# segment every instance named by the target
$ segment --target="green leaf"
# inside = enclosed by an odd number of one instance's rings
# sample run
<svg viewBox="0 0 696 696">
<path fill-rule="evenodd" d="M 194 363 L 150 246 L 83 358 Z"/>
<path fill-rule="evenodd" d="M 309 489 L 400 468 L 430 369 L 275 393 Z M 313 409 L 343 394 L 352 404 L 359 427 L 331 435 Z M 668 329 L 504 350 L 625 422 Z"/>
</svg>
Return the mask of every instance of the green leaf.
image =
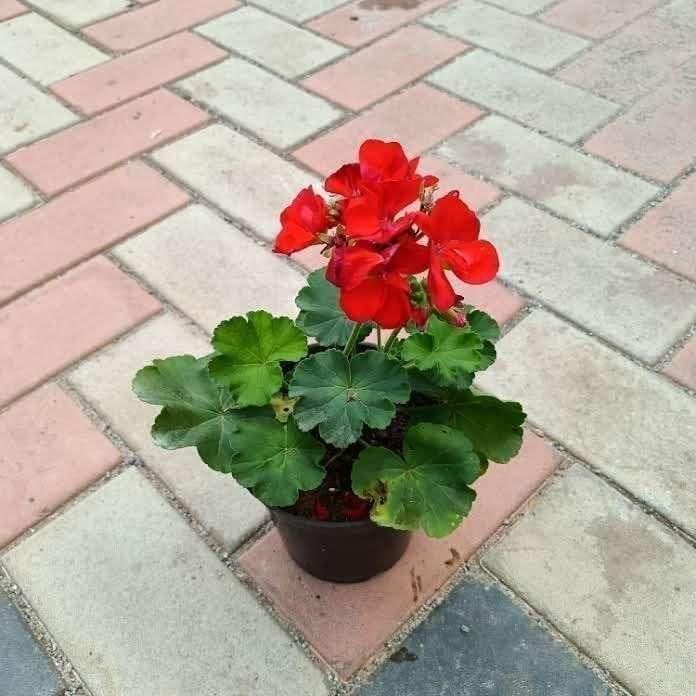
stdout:
<svg viewBox="0 0 696 696">
<path fill-rule="evenodd" d="M 345 345 L 357 323 L 348 319 L 339 305 L 339 290 L 326 279 L 324 269 L 320 269 L 310 273 L 307 279 L 308 285 L 301 289 L 295 300 L 296 305 L 301 310 L 296 320 L 296 325 L 308 336 L 316 338 L 317 342 L 322 346 Z M 360 341 L 371 332 L 371 324 L 366 324 L 360 337 Z"/>
<path fill-rule="evenodd" d="M 480 336 L 482 340 L 486 341 L 496 342 L 500 335 L 500 329 L 496 321 L 488 314 L 480 310 L 473 310 L 468 312 L 466 316 L 469 327 Z"/>
<path fill-rule="evenodd" d="M 307 431 L 318 425 L 321 438 L 339 448 L 348 446 L 359 438 L 364 424 L 374 428 L 383 429 L 390 423 L 395 413 L 395 403 L 407 403 L 410 393 L 408 376 L 398 362 L 389 358 L 382 352 L 371 350 L 354 355 L 350 360 L 340 351 L 332 349 L 307 357 L 296 368 L 289 389 L 289 396 L 293 398 L 300 397 L 294 409 L 294 416 L 300 429 Z"/>
<path fill-rule="evenodd" d="M 507 462 L 518 453 L 522 443 L 523 433 L 521 426 L 527 418 L 519 402 L 503 401 L 492 396 L 473 394 L 470 390 L 461 392 L 451 391 L 444 396 L 442 405 L 418 407 L 410 410 L 413 422 L 432 422 L 446 424 L 466 435 L 471 441 L 475 451 L 484 457 L 500 463 Z"/>
<path fill-rule="evenodd" d="M 229 470 L 239 483 L 247 488 L 266 505 L 283 507 L 291 505 L 297 501 L 300 490 L 312 490 L 321 484 L 325 476 L 325 468 L 320 464 L 325 454 L 325 447 L 308 433 L 301 432 L 291 418 L 284 425 L 272 416 L 247 420 L 241 424 L 235 436 L 236 453 L 230 464 Z"/>
<path fill-rule="evenodd" d="M 209 357 L 197 359 L 189 355 L 154 360 L 153 364 L 140 370 L 134 378 L 133 388 L 137 396 L 144 402 L 164 406 L 154 423 L 152 434 L 155 443 L 166 449 L 196 446 L 201 457 L 211 468 L 225 472 L 234 453 L 232 442 L 234 435 L 243 421 L 256 413 L 256 409 L 237 409 L 230 392 L 212 382 L 207 370 Z"/>
<path fill-rule="evenodd" d="M 430 537 L 443 537 L 453 532 L 470 510 L 477 493 L 469 486 L 482 474 L 482 463 L 473 450 L 471 442 L 463 434 L 444 425 L 421 423 L 409 429 L 405 438 L 402 458 L 390 450 L 380 447 L 368 447 L 361 452 L 352 469 L 352 487 L 357 496 L 374 500 L 371 519 L 380 525 L 409 531 L 421 527 Z"/>
<path fill-rule="evenodd" d="M 215 328 L 212 344 L 221 355 L 216 356 L 210 361 L 209 372 L 215 382 L 229 387 L 240 406 L 260 406 L 268 404 L 272 396 L 282 388 L 283 374 L 279 361 L 298 361 L 307 354 L 307 339 L 288 317 L 275 317 L 264 311 L 248 312 L 246 319 L 240 316 L 225 320 Z"/>
<path fill-rule="evenodd" d="M 472 382 L 472 373 L 480 369 L 487 360 L 482 339 L 472 329 L 455 327 L 433 315 L 429 318 L 425 333 L 412 335 L 404 341 L 401 352 L 402 359 L 407 363 L 411 363 L 419 370 L 430 374 L 432 379 L 442 386 L 452 386 L 460 389 L 467 388 Z"/>
</svg>

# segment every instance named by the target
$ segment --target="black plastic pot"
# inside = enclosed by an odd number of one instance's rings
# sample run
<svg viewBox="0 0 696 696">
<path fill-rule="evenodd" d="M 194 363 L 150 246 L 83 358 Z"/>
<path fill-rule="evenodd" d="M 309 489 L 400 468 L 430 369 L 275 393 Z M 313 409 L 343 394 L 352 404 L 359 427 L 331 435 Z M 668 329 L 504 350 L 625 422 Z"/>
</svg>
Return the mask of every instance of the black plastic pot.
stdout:
<svg viewBox="0 0 696 696">
<path fill-rule="evenodd" d="M 351 522 L 332 522 L 310 519 L 293 515 L 281 509 L 271 509 L 271 513 L 288 553 L 298 565 L 312 575 L 320 579 L 335 582 L 348 583 L 364 581 L 392 567 L 404 554 L 410 541 L 411 533 L 378 526 L 369 519 Z"/>
</svg>

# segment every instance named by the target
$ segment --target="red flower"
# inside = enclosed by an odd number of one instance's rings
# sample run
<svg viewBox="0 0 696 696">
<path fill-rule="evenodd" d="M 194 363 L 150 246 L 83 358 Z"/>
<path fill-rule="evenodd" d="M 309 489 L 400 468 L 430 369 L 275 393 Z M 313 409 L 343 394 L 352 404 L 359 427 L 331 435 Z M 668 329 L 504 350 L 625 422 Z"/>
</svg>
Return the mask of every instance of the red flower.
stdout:
<svg viewBox="0 0 696 696">
<path fill-rule="evenodd" d="M 305 189 L 301 190 L 289 206 L 282 211 L 280 218 L 282 228 L 276 239 L 274 251 L 280 253 L 288 255 L 314 244 L 322 243 L 319 236 L 327 231 L 330 226 L 326 203 L 320 195 L 314 193 L 310 185 Z"/>
<path fill-rule="evenodd" d="M 327 278 L 340 288 L 340 306 L 349 318 L 357 322 L 373 321 L 383 328 L 397 328 L 405 325 L 412 315 L 410 299 L 410 288 L 406 275 L 424 271 L 428 264 L 428 251 L 426 247 L 419 245 L 413 237 L 407 236 L 401 243 L 393 245 L 382 251 L 374 251 L 369 243 L 335 249 L 327 273 Z"/>
<path fill-rule="evenodd" d="M 490 242 L 478 239 L 480 228 L 480 221 L 476 215 L 459 197 L 458 192 L 453 191 L 436 201 L 429 214 L 418 213 L 418 223 L 421 229 L 429 238 L 430 257 L 428 279 L 428 290 L 433 306 L 438 310 L 444 312 L 456 303 L 457 297 L 444 271 L 449 269 L 462 281 L 472 284 L 481 284 L 492 280 L 497 273 L 499 266 L 497 251 Z"/>
</svg>

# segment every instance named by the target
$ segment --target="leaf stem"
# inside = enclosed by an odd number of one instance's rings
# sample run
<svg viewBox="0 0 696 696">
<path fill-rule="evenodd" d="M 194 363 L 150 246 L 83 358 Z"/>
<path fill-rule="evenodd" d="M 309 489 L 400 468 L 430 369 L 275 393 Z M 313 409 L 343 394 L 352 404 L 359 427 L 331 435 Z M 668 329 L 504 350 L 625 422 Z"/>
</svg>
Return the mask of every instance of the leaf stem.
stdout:
<svg viewBox="0 0 696 696">
<path fill-rule="evenodd" d="M 379 350 L 382 350 L 382 341 L 381 328 L 377 326 L 376 330 L 377 338 L 377 346 Z"/>
<path fill-rule="evenodd" d="M 343 352 L 346 356 L 350 356 L 353 352 L 359 340 L 363 325 L 362 323 L 356 323 L 354 328 L 343 350 Z"/>
<path fill-rule="evenodd" d="M 385 353 L 388 353 L 396 340 L 401 329 L 402 328 L 395 328 L 391 333 L 387 339 L 384 345 L 383 349 Z"/>
</svg>

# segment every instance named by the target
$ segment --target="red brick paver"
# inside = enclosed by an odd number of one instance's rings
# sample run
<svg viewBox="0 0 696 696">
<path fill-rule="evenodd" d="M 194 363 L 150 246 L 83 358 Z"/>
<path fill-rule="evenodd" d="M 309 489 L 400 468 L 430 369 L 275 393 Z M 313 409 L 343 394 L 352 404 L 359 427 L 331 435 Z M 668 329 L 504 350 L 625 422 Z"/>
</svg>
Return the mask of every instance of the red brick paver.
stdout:
<svg viewBox="0 0 696 696">
<path fill-rule="evenodd" d="M 677 381 L 691 389 L 696 390 L 696 337 L 690 339 L 682 349 L 678 351 L 664 371 L 668 375 Z"/>
<path fill-rule="evenodd" d="M 126 160 L 153 148 L 206 122 L 208 114 L 166 90 L 159 90 L 103 114 L 89 121 L 74 126 L 19 150 L 6 158 L 18 171 L 46 194 L 52 195 Z"/>
<path fill-rule="evenodd" d="M 0 376 L 0 407 L 39 384 L 77 360 L 111 341 L 160 310 L 160 303 L 105 258 L 98 257 L 89 261 L 0 309 L 0 362 L 3 366 Z"/>
<path fill-rule="evenodd" d="M 186 193 L 141 162 L 131 162 L 0 226 L 0 304 L 35 285 L 118 242 L 133 233 L 183 206 L 190 199 Z"/>
<path fill-rule="evenodd" d="M 456 533 L 441 540 L 433 540 L 420 533 L 415 535 L 404 558 L 387 572 L 363 583 L 343 585 L 320 581 L 300 570 L 288 556 L 277 533 L 273 530 L 240 557 L 241 565 L 259 585 L 275 607 L 297 627 L 327 662 L 345 678 L 361 667 L 366 660 L 401 624 L 416 609 L 431 597 L 457 569 L 460 563 L 469 558 L 509 515 L 513 513 L 556 467 L 560 457 L 540 438 L 528 432 L 522 450 L 516 459 L 506 465 L 492 465 L 488 473 L 475 485 L 481 499 Z M 340 625 L 340 640 L 335 634 Z"/>
<path fill-rule="evenodd" d="M 188 28 L 236 8 L 240 4 L 235 0 L 196 0 L 196 2 L 181 2 L 177 0 L 158 0 L 131 12 L 122 14 L 87 27 L 84 31 L 86 35 L 111 49 L 120 51 L 131 50 Z"/>
<path fill-rule="evenodd" d="M 0 21 L 6 20 L 24 13 L 28 12 L 28 8 L 24 5 L 16 0 L 0 0 Z"/>
<path fill-rule="evenodd" d="M 181 78 L 222 59 L 227 56 L 226 52 L 202 38 L 187 32 L 176 35 L 127 54 L 56 83 L 51 88 L 56 94 L 88 115 L 92 115 L 107 108 L 126 101 L 174 80 Z"/>
<path fill-rule="evenodd" d="M 453 132 L 471 123 L 482 115 L 481 110 L 424 84 L 417 84 L 377 105 L 359 116 L 293 152 L 297 159 L 318 172 L 327 175 L 336 170 L 342 163 L 355 159 L 359 145 L 365 138 L 381 138 L 387 140 L 400 140 L 410 157 L 416 155 L 433 146 Z"/>
<path fill-rule="evenodd" d="M 3 474 L 0 489 L 0 548 L 47 515 L 118 463 L 121 455 L 107 438 L 94 427 L 77 405 L 57 386 L 49 384 L 18 401 L 0 415 L 0 470 Z"/>
<path fill-rule="evenodd" d="M 375 40 L 384 34 L 445 4 L 447 0 L 424 0 L 420 2 L 386 3 L 381 0 L 356 0 L 307 23 L 307 27 L 349 46 L 358 47 Z"/>
<path fill-rule="evenodd" d="M 622 235 L 619 241 L 625 247 L 657 262 L 676 272 L 696 281 L 696 174 L 692 174 L 668 197 Z"/>
<path fill-rule="evenodd" d="M 302 82 L 306 87 L 348 108 L 357 110 L 365 107 L 433 69 L 463 51 L 468 46 L 454 39 L 450 39 L 423 27 L 411 26 L 400 30 L 316 73 Z M 369 82 L 364 79 L 366 74 L 370 75 Z"/>
</svg>

